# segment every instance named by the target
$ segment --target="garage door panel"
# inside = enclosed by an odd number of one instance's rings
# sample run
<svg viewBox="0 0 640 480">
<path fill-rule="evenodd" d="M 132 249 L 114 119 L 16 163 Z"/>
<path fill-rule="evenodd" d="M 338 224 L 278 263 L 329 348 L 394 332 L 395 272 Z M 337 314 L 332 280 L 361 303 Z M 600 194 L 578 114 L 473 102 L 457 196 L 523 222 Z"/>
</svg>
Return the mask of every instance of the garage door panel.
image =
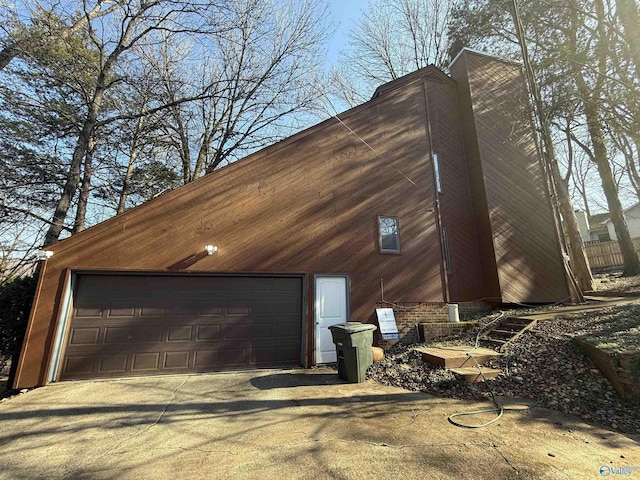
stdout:
<svg viewBox="0 0 640 480">
<path fill-rule="evenodd" d="M 206 341 L 220 339 L 222 338 L 221 331 L 221 326 L 218 324 L 214 325 L 196 325 L 196 341 Z"/>
<path fill-rule="evenodd" d="M 93 367 L 94 357 L 90 355 L 78 355 L 74 356 L 67 356 L 64 361 L 63 366 L 63 371 L 67 372 L 70 375 L 89 375 L 93 372 Z"/>
<path fill-rule="evenodd" d="M 115 354 L 113 355 L 102 355 L 98 364 L 98 373 L 123 373 L 127 371 L 128 354 Z"/>
<path fill-rule="evenodd" d="M 132 371 L 152 370 L 157 370 L 159 367 L 160 358 L 161 356 L 159 351 L 154 353 L 142 353 L 133 355 Z"/>
<path fill-rule="evenodd" d="M 197 350 L 195 353 L 194 367 L 201 371 L 205 371 L 222 367 L 237 367 L 249 365 L 249 359 L 247 353 L 247 349 L 240 346 L 232 348 L 224 347 L 214 350 Z"/>
<path fill-rule="evenodd" d="M 135 309 L 130 307 L 128 308 L 117 308 L 109 309 L 108 312 L 108 316 L 111 317 L 134 317 L 135 315 Z"/>
<path fill-rule="evenodd" d="M 89 328 L 78 328 L 72 329 L 69 341 L 69 345 L 97 345 L 99 337 L 100 332 L 100 328 L 94 327 Z"/>
<path fill-rule="evenodd" d="M 163 341 L 164 335 L 164 330 L 154 326 L 137 326 L 132 328 L 132 333 L 133 341 L 136 343 L 155 342 L 159 342 Z"/>
<path fill-rule="evenodd" d="M 133 337 L 131 333 L 131 329 L 128 327 L 107 327 L 103 330 L 105 332 L 103 344 L 105 345 L 120 344 L 127 344 Z"/>
<path fill-rule="evenodd" d="M 82 274 L 77 276 L 74 297 L 74 310 L 65 355 L 62 362 L 61 379 L 209 371 L 227 369 L 292 365 L 300 365 L 302 336 L 302 277 L 232 277 Z"/>
<path fill-rule="evenodd" d="M 192 326 L 170 326 L 168 329 L 168 335 L 167 342 L 178 341 L 190 341 L 192 334 Z"/>
<path fill-rule="evenodd" d="M 75 313 L 75 318 L 90 318 L 101 317 L 103 312 L 101 309 L 95 308 L 85 308 L 77 307 Z"/>
<path fill-rule="evenodd" d="M 202 316 L 219 316 L 224 314 L 224 308 L 221 306 L 203 306 L 193 311 L 195 315 Z"/>
<path fill-rule="evenodd" d="M 175 352 L 164 352 L 164 363 L 163 365 L 164 369 L 187 369 L 189 366 L 190 351 L 177 351 Z"/>
</svg>

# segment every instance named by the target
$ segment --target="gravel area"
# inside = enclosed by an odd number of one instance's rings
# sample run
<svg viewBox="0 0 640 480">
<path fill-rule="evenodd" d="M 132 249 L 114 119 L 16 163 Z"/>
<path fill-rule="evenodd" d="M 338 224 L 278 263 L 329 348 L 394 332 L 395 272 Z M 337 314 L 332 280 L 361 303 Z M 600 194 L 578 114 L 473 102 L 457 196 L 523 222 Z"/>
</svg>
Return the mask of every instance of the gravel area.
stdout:
<svg viewBox="0 0 640 480">
<path fill-rule="evenodd" d="M 452 373 L 442 368 L 423 363 L 419 352 L 413 350 L 416 345 L 395 348 L 388 352 L 384 360 L 371 366 L 367 375 L 381 383 L 453 398 L 470 399 L 490 398 L 489 387 L 496 395 L 513 398 L 535 399 L 537 405 L 576 415 L 585 421 L 599 424 L 624 433 L 640 434 L 640 399 L 629 400 L 619 397 L 608 381 L 572 340 L 574 337 L 589 335 L 595 338 L 617 338 L 617 348 L 624 344 L 624 349 L 640 347 L 640 306 L 625 306 L 539 322 L 536 326 L 505 347 L 502 357 L 493 360 L 485 365 L 503 370 L 497 378 L 483 383 L 467 384 Z M 473 332 L 428 346 L 473 344 L 479 328 Z M 479 320 L 480 325 L 489 321 L 494 317 L 486 317 Z"/>
<path fill-rule="evenodd" d="M 612 272 L 596 274 L 593 276 L 594 280 L 595 291 L 612 291 L 624 293 L 636 293 L 640 294 L 640 275 L 636 276 L 626 277 L 622 277 L 622 271 L 614 271 Z"/>
</svg>

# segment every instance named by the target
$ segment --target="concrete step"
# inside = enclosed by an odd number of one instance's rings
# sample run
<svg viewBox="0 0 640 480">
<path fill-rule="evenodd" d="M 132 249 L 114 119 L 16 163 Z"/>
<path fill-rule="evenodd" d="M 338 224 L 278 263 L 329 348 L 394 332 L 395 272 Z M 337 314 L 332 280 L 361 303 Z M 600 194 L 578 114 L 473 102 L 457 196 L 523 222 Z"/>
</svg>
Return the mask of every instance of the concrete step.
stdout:
<svg viewBox="0 0 640 480">
<path fill-rule="evenodd" d="M 471 367 L 476 367 L 476 362 L 480 364 L 500 355 L 499 353 L 491 349 L 485 348 L 473 348 L 473 346 L 453 346 L 449 347 L 420 347 L 415 349 L 421 353 L 423 361 L 435 365 L 442 366 L 448 368 Z M 467 353 L 468 351 L 473 356 L 473 360 Z"/>
<path fill-rule="evenodd" d="M 484 379 L 493 379 L 497 377 L 501 372 L 500 370 L 491 368 L 483 367 L 477 368 L 479 367 L 467 367 L 465 368 L 451 368 L 450 370 L 455 373 L 462 376 L 465 382 L 471 383 L 476 382 L 482 381 L 484 376 Z M 482 373 L 479 373 L 481 369 Z"/>
</svg>

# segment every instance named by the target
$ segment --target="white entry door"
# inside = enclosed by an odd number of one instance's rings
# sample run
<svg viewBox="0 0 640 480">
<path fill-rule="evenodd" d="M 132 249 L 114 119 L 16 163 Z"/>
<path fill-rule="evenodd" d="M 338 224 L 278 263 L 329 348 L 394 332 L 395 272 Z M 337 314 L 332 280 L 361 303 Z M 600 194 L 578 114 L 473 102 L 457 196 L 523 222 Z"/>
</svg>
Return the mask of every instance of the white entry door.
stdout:
<svg viewBox="0 0 640 480">
<path fill-rule="evenodd" d="M 335 362 L 337 361 L 335 346 L 333 342 L 331 332 L 328 327 L 336 324 L 348 322 L 347 287 L 347 278 L 343 276 L 317 276 L 315 282 L 315 360 L 316 364 Z"/>
</svg>

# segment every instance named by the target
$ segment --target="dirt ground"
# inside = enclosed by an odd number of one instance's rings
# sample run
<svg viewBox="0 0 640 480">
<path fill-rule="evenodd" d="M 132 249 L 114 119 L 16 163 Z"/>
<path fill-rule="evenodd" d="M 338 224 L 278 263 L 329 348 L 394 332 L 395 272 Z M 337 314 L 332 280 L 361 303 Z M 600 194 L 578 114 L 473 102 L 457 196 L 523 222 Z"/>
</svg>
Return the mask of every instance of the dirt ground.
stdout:
<svg viewBox="0 0 640 480">
<path fill-rule="evenodd" d="M 618 292 L 630 294 L 640 294 L 640 275 L 627 277 L 622 277 L 622 270 L 612 270 L 614 271 L 599 273 L 593 275 L 596 292 Z"/>
<path fill-rule="evenodd" d="M 544 310 L 543 318 L 531 329 L 504 347 L 501 356 L 490 361 L 485 365 L 501 370 L 498 377 L 485 383 L 468 384 L 451 371 L 423 362 L 421 353 L 414 350 L 417 345 L 409 345 L 392 349 L 383 361 L 370 367 L 368 371 L 369 377 L 385 384 L 447 397 L 473 400 L 490 399 L 493 393 L 508 398 L 527 398 L 541 406 L 578 416 L 584 420 L 627 433 L 640 434 L 640 398 L 621 398 L 607 379 L 596 367 L 575 342 L 576 338 L 589 338 L 600 344 L 620 350 L 632 350 L 640 348 L 640 304 L 617 305 L 580 312 L 562 313 L 555 318 L 548 318 L 550 310 Z M 474 345 L 481 326 L 495 319 L 496 314 L 478 319 L 478 326 L 455 337 L 451 337 L 418 346 Z M 506 315 L 515 315 L 518 311 L 511 311 Z"/>
</svg>

